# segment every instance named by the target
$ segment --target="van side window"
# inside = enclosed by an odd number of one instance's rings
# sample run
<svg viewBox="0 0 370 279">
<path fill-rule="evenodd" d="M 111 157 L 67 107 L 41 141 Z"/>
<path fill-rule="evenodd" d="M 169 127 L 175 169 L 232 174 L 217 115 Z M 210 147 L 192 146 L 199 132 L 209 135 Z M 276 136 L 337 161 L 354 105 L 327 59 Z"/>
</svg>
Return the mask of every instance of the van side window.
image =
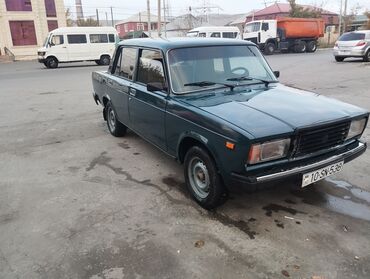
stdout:
<svg viewBox="0 0 370 279">
<path fill-rule="evenodd" d="M 74 35 L 67 35 L 67 39 L 69 44 L 82 44 L 87 43 L 86 35 L 83 34 L 79 35 L 81 34 L 78 34 Z"/>
<path fill-rule="evenodd" d="M 199 35 L 197 36 L 202 37 L 206 37 L 206 33 L 199 33 Z"/>
<path fill-rule="evenodd" d="M 223 38 L 236 38 L 236 34 L 238 33 L 234 32 L 223 32 Z"/>
<path fill-rule="evenodd" d="M 115 74 L 128 79 L 132 80 L 135 70 L 136 63 L 137 49 L 131 48 L 122 48 L 122 50 L 119 58 L 120 64 L 117 63 L 117 66 L 115 70 Z"/>
<path fill-rule="evenodd" d="M 139 60 L 139 65 L 137 81 L 146 84 L 154 82 L 158 83 L 165 84 L 165 78 L 163 66 L 163 60 L 160 51 L 148 50 L 142 50 L 140 59 Z"/>
<path fill-rule="evenodd" d="M 220 36 L 220 32 L 213 32 L 210 37 L 213 37 L 220 38 L 221 34 Z"/>
<path fill-rule="evenodd" d="M 109 42 L 111 43 L 115 43 L 115 36 L 116 35 L 112 34 L 107 35 L 109 36 Z"/>
<path fill-rule="evenodd" d="M 108 43 L 108 38 L 107 34 L 90 34 L 90 43 Z"/>
<path fill-rule="evenodd" d="M 53 35 L 52 39 L 51 40 L 52 45 L 60 45 L 64 44 L 64 39 L 63 35 Z"/>
</svg>

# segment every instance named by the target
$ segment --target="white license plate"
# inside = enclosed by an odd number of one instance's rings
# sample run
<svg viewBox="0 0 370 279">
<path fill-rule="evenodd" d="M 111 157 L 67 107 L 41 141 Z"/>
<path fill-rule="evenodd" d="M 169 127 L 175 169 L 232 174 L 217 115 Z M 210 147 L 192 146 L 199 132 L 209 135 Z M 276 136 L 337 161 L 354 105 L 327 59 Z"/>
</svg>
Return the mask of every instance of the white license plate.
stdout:
<svg viewBox="0 0 370 279">
<path fill-rule="evenodd" d="M 331 175 L 335 174 L 339 172 L 343 169 L 344 162 L 342 161 L 325 167 L 303 175 L 302 180 L 302 187 L 304 187 L 321 180 Z"/>
<path fill-rule="evenodd" d="M 340 52 L 339 50 L 339 55 L 345 55 L 349 53 L 349 50 L 341 50 Z"/>
</svg>

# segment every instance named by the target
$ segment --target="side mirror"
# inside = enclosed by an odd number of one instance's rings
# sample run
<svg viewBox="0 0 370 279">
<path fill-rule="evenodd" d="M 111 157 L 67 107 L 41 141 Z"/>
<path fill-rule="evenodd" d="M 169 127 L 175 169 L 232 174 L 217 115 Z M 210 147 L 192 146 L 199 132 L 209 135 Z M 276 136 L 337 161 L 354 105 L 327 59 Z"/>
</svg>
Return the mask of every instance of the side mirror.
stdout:
<svg viewBox="0 0 370 279">
<path fill-rule="evenodd" d="M 147 91 L 151 92 L 160 91 L 165 91 L 167 90 L 167 86 L 161 82 L 151 82 L 147 84 Z"/>
<path fill-rule="evenodd" d="M 276 78 L 279 78 L 280 76 L 280 71 L 275 71 L 273 72 Z"/>
<path fill-rule="evenodd" d="M 54 43 L 50 41 L 49 44 L 50 48 L 51 47 L 56 45 Z"/>
</svg>

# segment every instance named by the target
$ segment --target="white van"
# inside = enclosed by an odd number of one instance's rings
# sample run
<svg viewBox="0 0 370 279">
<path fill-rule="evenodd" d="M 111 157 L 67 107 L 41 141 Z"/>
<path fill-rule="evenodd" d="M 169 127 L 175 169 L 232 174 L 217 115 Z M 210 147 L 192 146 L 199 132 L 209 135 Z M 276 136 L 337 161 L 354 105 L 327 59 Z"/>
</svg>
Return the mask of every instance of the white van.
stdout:
<svg viewBox="0 0 370 279">
<path fill-rule="evenodd" d="M 187 37 L 207 37 L 224 38 L 239 39 L 241 38 L 240 31 L 238 27 L 232 26 L 208 26 L 206 27 L 201 27 L 195 28 L 191 30 L 187 33 Z"/>
<path fill-rule="evenodd" d="M 108 65 L 115 49 L 116 42 L 119 40 L 117 30 L 112 27 L 65 27 L 56 29 L 49 33 L 46 39 L 43 47 L 38 50 L 38 61 L 43 64 L 48 68 L 57 68 L 59 63 L 89 61 L 94 61 L 99 65 Z"/>
</svg>

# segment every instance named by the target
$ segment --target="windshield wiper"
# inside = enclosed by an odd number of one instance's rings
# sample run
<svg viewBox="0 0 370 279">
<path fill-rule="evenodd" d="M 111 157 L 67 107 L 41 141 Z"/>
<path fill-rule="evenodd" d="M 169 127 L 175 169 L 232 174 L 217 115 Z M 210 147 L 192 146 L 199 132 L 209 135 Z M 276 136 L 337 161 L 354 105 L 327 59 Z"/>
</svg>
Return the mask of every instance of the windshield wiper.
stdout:
<svg viewBox="0 0 370 279">
<path fill-rule="evenodd" d="M 198 81 L 200 82 L 195 82 L 184 84 L 184 86 L 194 86 L 205 87 L 220 84 L 218 85 L 223 85 L 223 86 L 231 88 L 231 90 L 233 90 L 235 86 L 231 84 L 225 83 L 216 82 L 208 81 Z"/>
<path fill-rule="evenodd" d="M 240 77 L 237 77 L 225 79 L 228 81 L 239 81 L 252 80 L 256 80 L 262 82 L 267 86 L 271 83 L 276 83 L 277 81 L 266 80 L 253 77 L 244 76 Z"/>
</svg>

